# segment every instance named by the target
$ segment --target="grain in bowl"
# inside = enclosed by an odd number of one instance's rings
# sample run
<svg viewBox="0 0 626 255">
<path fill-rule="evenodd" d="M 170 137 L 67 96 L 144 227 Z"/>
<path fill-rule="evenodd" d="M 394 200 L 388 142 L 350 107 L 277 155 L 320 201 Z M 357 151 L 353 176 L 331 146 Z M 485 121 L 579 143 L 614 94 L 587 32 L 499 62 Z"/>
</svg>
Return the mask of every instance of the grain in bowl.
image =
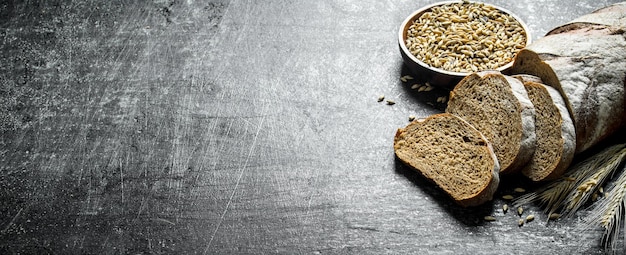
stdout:
<svg viewBox="0 0 626 255">
<path fill-rule="evenodd" d="M 400 46 L 403 57 L 410 69 L 431 69 L 427 71 L 450 76 L 459 79 L 473 72 L 488 70 L 494 70 L 503 71 L 511 66 L 516 53 L 530 43 L 530 36 L 526 27 L 518 18 L 505 9 L 484 3 L 464 1 L 447 1 L 424 7 L 410 15 L 404 22 L 400 30 Z"/>
</svg>

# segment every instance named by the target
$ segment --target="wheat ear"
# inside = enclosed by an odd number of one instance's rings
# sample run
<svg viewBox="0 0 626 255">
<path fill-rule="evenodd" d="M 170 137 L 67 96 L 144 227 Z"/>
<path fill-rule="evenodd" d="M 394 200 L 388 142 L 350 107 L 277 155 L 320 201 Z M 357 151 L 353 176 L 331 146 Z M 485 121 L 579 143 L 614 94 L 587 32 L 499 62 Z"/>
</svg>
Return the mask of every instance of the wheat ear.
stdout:
<svg viewBox="0 0 626 255">
<path fill-rule="evenodd" d="M 545 208 L 545 212 L 549 214 L 557 211 L 569 193 L 575 186 L 575 178 L 571 176 L 576 176 L 574 172 L 566 177 L 561 178 L 552 182 L 536 191 L 525 194 L 515 199 L 513 203 L 513 207 L 519 207 L 528 203 L 537 202 L 540 206 Z"/>
<path fill-rule="evenodd" d="M 610 174 L 612 174 L 619 163 L 616 165 L 610 163 L 622 160 L 626 151 L 626 144 L 619 144 L 607 148 L 600 152 L 576 164 L 569 169 L 566 175 L 550 183 L 534 192 L 528 193 L 517 198 L 513 203 L 514 207 L 533 202 L 538 202 L 545 210 L 549 215 L 562 208 L 569 216 L 581 207 L 580 206 L 587 201 L 593 192 L 596 192 Z M 602 171 L 602 175 L 597 173 Z M 621 158 L 617 157 L 621 155 Z"/>
<path fill-rule="evenodd" d="M 606 230 L 603 235 L 603 239 L 605 248 L 610 248 L 615 251 L 617 240 L 617 235 L 618 235 L 625 216 L 624 212 L 626 204 L 626 167 L 622 167 L 621 174 L 607 189 L 605 198 L 598 202 L 592 207 L 589 215 L 586 219 L 586 221 L 589 225 L 585 226 L 588 228 L 600 225 Z"/>
<path fill-rule="evenodd" d="M 563 213 L 571 216 L 573 214 L 584 204 L 589 201 L 594 193 L 598 192 L 599 187 L 603 186 L 609 176 L 614 175 L 626 156 L 626 149 L 625 144 L 620 144 L 608 148 L 590 158 L 593 162 L 590 169 L 595 170 L 593 174 L 584 179 L 577 181 L 575 190 L 569 194 L 565 202 L 565 207 Z"/>
</svg>

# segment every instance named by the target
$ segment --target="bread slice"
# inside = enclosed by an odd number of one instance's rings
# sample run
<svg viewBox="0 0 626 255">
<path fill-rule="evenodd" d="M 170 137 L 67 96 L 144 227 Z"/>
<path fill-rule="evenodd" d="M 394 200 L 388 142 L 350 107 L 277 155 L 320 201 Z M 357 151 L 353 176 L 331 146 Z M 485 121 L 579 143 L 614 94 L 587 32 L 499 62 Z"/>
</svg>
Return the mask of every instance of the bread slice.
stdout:
<svg viewBox="0 0 626 255">
<path fill-rule="evenodd" d="M 501 173 L 505 174 L 517 172 L 532 158 L 536 144 L 535 126 L 534 122 L 535 110 L 521 81 L 496 71 L 485 71 L 471 74 L 460 81 L 450 93 L 448 104 L 446 112 L 456 115 L 467 121 L 487 137 L 492 144 L 501 167 Z"/>
<path fill-rule="evenodd" d="M 518 79 L 523 82 L 529 97 L 535 108 L 535 131 L 538 142 L 532 158 L 526 166 L 522 169 L 522 173 L 533 181 L 539 181 L 552 180 L 562 176 L 572 161 L 574 156 L 576 143 L 574 125 L 563 99 L 559 92 L 554 88 L 544 85 L 538 77 L 527 75 L 514 75 L 513 77 Z"/>
<path fill-rule="evenodd" d="M 499 164 L 490 143 L 480 132 L 467 122 L 460 118 L 447 113 L 434 114 L 425 119 L 415 120 L 405 127 L 397 130 L 394 141 L 394 150 L 398 159 L 408 166 L 416 170 L 428 179 L 432 181 L 450 196 L 458 204 L 464 207 L 480 205 L 492 199 L 499 183 Z"/>
</svg>

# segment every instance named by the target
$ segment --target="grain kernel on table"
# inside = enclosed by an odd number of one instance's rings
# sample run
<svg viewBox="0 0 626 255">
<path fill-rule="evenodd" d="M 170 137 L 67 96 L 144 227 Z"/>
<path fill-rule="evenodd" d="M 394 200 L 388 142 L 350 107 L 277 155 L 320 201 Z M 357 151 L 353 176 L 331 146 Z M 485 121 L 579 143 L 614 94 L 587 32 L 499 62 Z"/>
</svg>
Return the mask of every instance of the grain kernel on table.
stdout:
<svg viewBox="0 0 626 255">
<path fill-rule="evenodd" d="M 559 218 L 560 218 L 560 214 L 558 213 L 552 213 L 549 215 L 549 219 L 551 220 L 555 220 Z"/>
<path fill-rule="evenodd" d="M 507 200 L 512 200 L 514 197 L 511 195 L 504 195 L 503 194 L 502 199 Z"/>
</svg>

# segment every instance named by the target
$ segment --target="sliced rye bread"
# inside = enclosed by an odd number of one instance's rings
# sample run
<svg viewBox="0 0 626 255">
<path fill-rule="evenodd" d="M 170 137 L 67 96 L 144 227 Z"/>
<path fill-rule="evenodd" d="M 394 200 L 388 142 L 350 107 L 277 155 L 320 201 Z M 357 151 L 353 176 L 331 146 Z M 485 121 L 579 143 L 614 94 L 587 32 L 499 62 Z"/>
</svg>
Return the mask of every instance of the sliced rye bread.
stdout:
<svg viewBox="0 0 626 255">
<path fill-rule="evenodd" d="M 538 77 L 527 75 L 514 75 L 513 77 L 518 79 L 523 82 L 529 97 L 535 108 L 535 132 L 538 141 L 532 158 L 526 166 L 522 169 L 522 173 L 530 179 L 534 181 L 541 181 L 552 180 L 561 177 L 573 159 L 576 146 L 574 125 L 562 97 L 558 91 L 551 87 L 544 85 Z"/>
<path fill-rule="evenodd" d="M 446 112 L 456 115 L 467 121 L 487 137 L 492 144 L 501 167 L 501 174 L 507 174 L 517 172 L 532 158 L 536 144 L 535 126 L 534 122 L 535 110 L 521 81 L 494 71 L 485 71 L 471 74 L 460 81 L 450 93 L 448 104 Z"/>
<path fill-rule="evenodd" d="M 424 119 L 415 120 L 403 128 L 397 130 L 394 140 L 394 150 L 397 157 L 401 162 L 414 169 L 433 182 L 444 191 L 458 204 L 464 207 L 480 205 L 492 199 L 499 184 L 499 165 L 490 143 L 485 136 L 467 122 L 460 118 L 448 113 L 442 113 L 429 116 Z"/>
<path fill-rule="evenodd" d="M 545 36 L 533 42 L 517 54 L 510 72 L 516 74 L 530 74 L 540 77 L 544 83 L 557 89 L 562 95 L 573 119 L 576 131 L 576 153 L 580 153 L 590 148 L 616 132 L 626 124 L 626 26 L 626 3 L 617 3 L 576 19 L 569 23 L 554 29 Z"/>
</svg>

